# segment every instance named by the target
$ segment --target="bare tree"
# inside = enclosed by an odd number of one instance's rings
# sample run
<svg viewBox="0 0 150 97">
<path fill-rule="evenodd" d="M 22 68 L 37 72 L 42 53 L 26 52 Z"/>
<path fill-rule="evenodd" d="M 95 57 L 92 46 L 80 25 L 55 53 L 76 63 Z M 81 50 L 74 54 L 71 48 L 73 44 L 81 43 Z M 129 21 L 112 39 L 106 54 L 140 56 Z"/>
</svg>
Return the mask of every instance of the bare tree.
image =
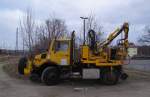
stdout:
<svg viewBox="0 0 150 97">
<path fill-rule="evenodd" d="M 36 51 L 38 53 L 45 51 L 47 51 L 47 49 L 48 49 L 52 39 L 55 38 L 63 37 L 66 33 L 67 35 L 67 27 L 65 23 L 65 21 L 63 21 L 63 20 L 52 17 L 51 17 L 45 21 L 45 23 L 40 25 L 36 27 L 36 32 L 35 30 L 36 34 L 36 41 L 34 47 L 33 45 L 34 51 Z"/>
<path fill-rule="evenodd" d="M 26 13 L 22 20 L 20 20 L 20 30 L 21 32 L 24 45 L 28 48 L 26 49 L 29 49 L 30 56 L 32 56 L 32 47 L 34 44 L 34 34 L 35 26 L 35 22 L 33 18 L 32 11 L 29 9 L 27 9 Z"/>
<path fill-rule="evenodd" d="M 85 25 L 86 37 L 87 40 L 86 41 L 88 40 L 87 34 L 90 29 L 91 31 L 91 29 L 95 31 L 96 33 L 97 40 L 100 41 L 105 40 L 103 38 L 103 34 L 105 33 L 102 32 L 103 26 L 102 28 L 102 24 L 100 24 L 96 18 L 96 16 L 92 13 L 91 13 L 86 17 L 89 18 L 85 21 Z M 76 36 L 76 40 L 79 45 L 82 41 L 83 43 L 83 33 L 80 33 Z M 81 27 L 81 32 L 83 31 L 83 27 Z"/>
<path fill-rule="evenodd" d="M 34 53 L 39 53 L 45 51 L 46 51 L 49 45 L 48 46 L 49 41 L 47 35 L 48 37 L 45 25 L 40 25 L 36 27 L 36 31 L 34 32 L 36 32 L 35 43 L 32 48 L 34 48 L 32 49 L 36 52 Z"/>
<path fill-rule="evenodd" d="M 143 45 L 150 45 L 150 26 L 146 26 L 144 30 L 144 34 L 138 39 L 139 40 L 137 41 Z"/>
<path fill-rule="evenodd" d="M 33 17 L 32 11 L 29 9 L 28 9 L 25 15 L 22 19 L 21 21 L 20 19 L 20 25 L 19 27 L 21 32 L 23 43 L 23 48 L 26 47 L 29 51 L 30 56 L 32 57 L 34 54 L 42 52 L 47 50 L 50 44 L 52 39 L 55 38 L 63 37 L 66 33 L 67 35 L 67 27 L 65 23 L 66 22 L 61 19 L 60 19 L 53 17 L 48 18 L 50 19 L 44 20 L 46 21 L 42 24 L 37 25 L 35 22 L 34 18 Z"/>
<path fill-rule="evenodd" d="M 97 39 L 100 41 L 104 40 L 103 39 L 103 36 L 102 27 L 103 29 L 102 24 L 98 23 L 98 21 L 95 16 L 95 15 L 91 13 L 88 17 L 88 20 L 86 26 L 88 31 L 89 30 L 91 29 L 95 31 L 97 35 Z"/>
<path fill-rule="evenodd" d="M 61 37 L 65 34 L 67 34 L 67 28 L 65 23 L 66 22 L 60 19 L 55 18 L 51 18 L 51 19 L 46 20 L 46 29 L 47 27 L 49 41 L 53 40 L 51 39 L 53 38 L 57 38 Z"/>
</svg>

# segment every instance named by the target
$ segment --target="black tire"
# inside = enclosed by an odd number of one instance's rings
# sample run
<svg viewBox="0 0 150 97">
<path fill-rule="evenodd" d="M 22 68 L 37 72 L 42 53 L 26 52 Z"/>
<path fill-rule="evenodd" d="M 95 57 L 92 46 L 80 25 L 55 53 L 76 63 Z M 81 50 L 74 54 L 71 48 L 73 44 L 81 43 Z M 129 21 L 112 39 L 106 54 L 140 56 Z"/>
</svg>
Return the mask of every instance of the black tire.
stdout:
<svg viewBox="0 0 150 97">
<path fill-rule="evenodd" d="M 43 71 L 41 77 L 41 81 L 47 85 L 55 85 L 59 83 L 60 79 L 60 74 L 58 68 L 54 67 L 46 67 Z"/>
<path fill-rule="evenodd" d="M 125 80 L 129 77 L 128 76 L 126 73 L 122 73 L 120 77 L 120 79 Z"/>
<path fill-rule="evenodd" d="M 104 69 L 103 67 L 100 71 L 100 75 L 102 83 L 106 85 L 114 85 L 118 83 L 119 79 L 119 77 L 116 73 L 116 71 L 109 69 L 111 68 L 106 67 Z"/>
<path fill-rule="evenodd" d="M 18 65 L 18 73 L 22 75 L 24 75 L 24 68 L 26 68 L 27 64 L 27 59 L 28 58 L 24 57 L 20 59 Z"/>
</svg>

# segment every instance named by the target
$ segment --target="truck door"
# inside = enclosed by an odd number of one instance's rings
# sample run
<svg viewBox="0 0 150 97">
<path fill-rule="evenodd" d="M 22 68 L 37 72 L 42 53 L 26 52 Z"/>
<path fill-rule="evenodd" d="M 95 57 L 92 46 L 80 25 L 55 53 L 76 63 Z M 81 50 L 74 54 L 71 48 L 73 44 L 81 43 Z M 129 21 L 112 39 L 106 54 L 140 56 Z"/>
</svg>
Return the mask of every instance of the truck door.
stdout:
<svg viewBox="0 0 150 97">
<path fill-rule="evenodd" d="M 53 49 L 51 55 L 51 59 L 50 57 L 51 60 L 59 65 L 70 65 L 70 48 L 69 44 L 70 46 L 69 42 L 70 44 L 69 40 L 57 40 L 54 42 Z"/>
</svg>

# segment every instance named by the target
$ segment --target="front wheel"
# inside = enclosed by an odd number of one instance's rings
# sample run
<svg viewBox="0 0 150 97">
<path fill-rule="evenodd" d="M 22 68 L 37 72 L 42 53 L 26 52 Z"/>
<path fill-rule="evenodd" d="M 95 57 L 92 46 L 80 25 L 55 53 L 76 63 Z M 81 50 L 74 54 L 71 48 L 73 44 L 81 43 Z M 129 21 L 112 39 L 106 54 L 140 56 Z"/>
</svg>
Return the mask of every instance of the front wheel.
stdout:
<svg viewBox="0 0 150 97">
<path fill-rule="evenodd" d="M 47 85 L 55 85 L 59 83 L 60 75 L 58 68 L 54 67 L 46 67 L 43 71 L 41 77 L 41 81 Z"/>
</svg>

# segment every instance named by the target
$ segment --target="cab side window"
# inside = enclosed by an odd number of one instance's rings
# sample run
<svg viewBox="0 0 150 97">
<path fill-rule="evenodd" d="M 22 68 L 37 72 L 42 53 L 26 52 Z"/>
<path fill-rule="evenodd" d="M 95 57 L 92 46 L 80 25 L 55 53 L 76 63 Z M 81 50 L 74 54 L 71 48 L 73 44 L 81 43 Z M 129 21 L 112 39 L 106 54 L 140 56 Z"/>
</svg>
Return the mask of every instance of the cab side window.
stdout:
<svg viewBox="0 0 150 97">
<path fill-rule="evenodd" d="M 69 43 L 65 41 L 57 41 L 55 44 L 55 49 L 56 53 L 58 51 L 67 51 L 67 50 L 69 47 Z"/>
</svg>

